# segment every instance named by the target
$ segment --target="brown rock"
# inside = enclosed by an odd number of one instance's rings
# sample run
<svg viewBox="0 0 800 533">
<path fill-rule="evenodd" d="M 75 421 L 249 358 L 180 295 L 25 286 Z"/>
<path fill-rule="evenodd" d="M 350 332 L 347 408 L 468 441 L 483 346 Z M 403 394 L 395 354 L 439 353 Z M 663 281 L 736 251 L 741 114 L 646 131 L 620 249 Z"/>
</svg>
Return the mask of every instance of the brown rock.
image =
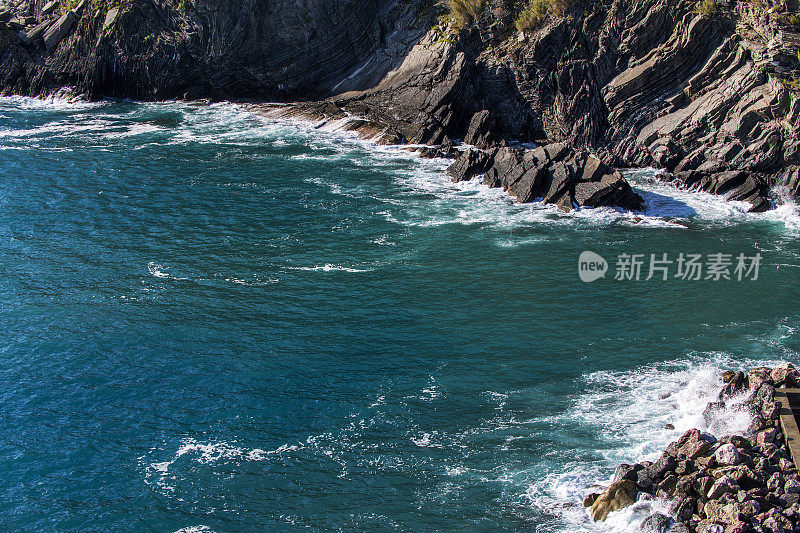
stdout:
<svg viewBox="0 0 800 533">
<path fill-rule="evenodd" d="M 613 483 L 602 493 L 598 496 L 591 506 L 590 510 L 590 514 L 593 520 L 598 521 L 605 521 L 609 513 L 626 507 L 634 503 L 638 490 L 635 483 L 629 480 L 624 479 Z"/>
</svg>

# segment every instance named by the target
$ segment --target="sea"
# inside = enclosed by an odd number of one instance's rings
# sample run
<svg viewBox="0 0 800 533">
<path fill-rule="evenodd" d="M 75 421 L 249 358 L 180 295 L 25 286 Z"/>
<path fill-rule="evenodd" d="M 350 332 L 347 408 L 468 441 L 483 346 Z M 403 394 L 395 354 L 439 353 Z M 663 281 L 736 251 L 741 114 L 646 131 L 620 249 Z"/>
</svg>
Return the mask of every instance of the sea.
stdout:
<svg viewBox="0 0 800 533">
<path fill-rule="evenodd" d="M 722 370 L 800 361 L 800 217 L 797 206 L 776 189 L 774 210 L 751 215 L 747 205 L 656 181 L 653 168 L 622 171 L 648 206 L 637 214 L 602 207 L 565 213 L 538 202 L 522 204 L 476 180 L 453 184 L 446 174 L 447 159 L 423 159 L 407 147 L 385 147 L 353 136 L 332 124 L 276 120 L 254 108 L 230 103 L 148 103 L 7 97 L 0 102 L 0 530 L 210 532 L 311 531 L 475 531 L 595 532 L 634 531 L 651 510 L 669 511 L 668 501 L 643 501 L 595 525 L 582 505 L 586 495 L 609 481 L 617 464 L 655 458 L 668 443 L 695 426 L 718 436 L 746 431 L 749 415 L 735 406 L 715 420 L 702 417 L 706 403 L 717 398 Z"/>
</svg>

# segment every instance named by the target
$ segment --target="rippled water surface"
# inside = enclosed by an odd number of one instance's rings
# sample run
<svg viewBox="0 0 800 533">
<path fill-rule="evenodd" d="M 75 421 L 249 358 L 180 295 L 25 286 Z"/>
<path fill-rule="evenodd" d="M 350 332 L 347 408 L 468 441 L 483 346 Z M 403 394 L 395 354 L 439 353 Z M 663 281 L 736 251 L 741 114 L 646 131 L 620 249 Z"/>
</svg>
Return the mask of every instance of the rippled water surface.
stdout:
<svg viewBox="0 0 800 533">
<path fill-rule="evenodd" d="M 645 214 L 588 209 L 567 216 L 537 204 L 520 205 L 476 182 L 452 185 L 443 172 L 447 161 L 421 160 L 401 149 L 379 149 L 337 133 L 270 121 L 234 105 L 98 103 L 0 99 L 0 417 L 0 530 L 255 531 L 313 528 L 327 530 L 598 531 L 631 529 L 641 517 L 621 512 L 602 527 L 590 523 L 580 503 L 590 485 L 607 479 L 619 461 L 639 460 L 657 451 L 686 428 L 704 425 L 700 411 L 716 390 L 718 369 L 781 360 L 800 362 L 798 290 L 800 218 L 791 204 L 765 215 L 747 215 L 743 205 L 650 183 L 647 170 L 628 174 L 649 203 Z M 617 254 L 761 253 L 763 261 L 756 281 L 613 280 Z M 582 250 L 594 250 L 611 263 L 607 277 L 586 285 L 578 280 L 577 259 Z M 719 433 L 738 430 L 747 422 L 735 413 L 711 429 Z"/>
</svg>

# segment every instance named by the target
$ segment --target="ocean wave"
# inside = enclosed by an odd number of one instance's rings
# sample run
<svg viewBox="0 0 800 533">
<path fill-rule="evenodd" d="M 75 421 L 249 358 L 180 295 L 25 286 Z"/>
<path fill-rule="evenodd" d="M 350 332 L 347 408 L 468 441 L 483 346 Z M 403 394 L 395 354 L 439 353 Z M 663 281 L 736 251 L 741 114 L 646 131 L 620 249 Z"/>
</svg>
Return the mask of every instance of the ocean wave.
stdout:
<svg viewBox="0 0 800 533">
<path fill-rule="evenodd" d="M 45 97 L 11 96 L 6 96 L 0 97 L 0 109 L 5 108 L 33 110 L 66 111 L 79 111 L 95 109 L 108 105 L 108 101 L 89 101 L 82 97 L 74 95 L 68 89 L 64 89 L 52 95 Z"/>
<path fill-rule="evenodd" d="M 156 278 L 162 279 L 166 279 L 180 281 L 187 281 L 191 278 L 183 277 L 178 277 L 168 274 L 166 267 L 153 261 L 150 261 L 147 266 L 150 275 Z"/>
<path fill-rule="evenodd" d="M 308 267 L 297 267 L 291 266 L 283 267 L 289 270 L 310 271 L 333 272 L 337 272 L 360 273 L 374 271 L 372 268 L 359 268 L 343 266 L 331 264 L 325 264 L 323 265 Z"/>
<path fill-rule="evenodd" d="M 605 523 L 593 523 L 581 503 L 591 488 L 609 483 L 617 465 L 656 459 L 668 444 L 689 429 L 697 428 L 719 437 L 732 434 L 745 434 L 752 418 L 744 407 L 745 394 L 738 397 L 708 422 L 702 415 L 707 403 L 716 400 L 722 387 L 721 372 L 728 369 L 744 369 L 756 366 L 777 364 L 781 361 L 735 360 L 723 354 L 699 354 L 689 359 L 648 365 L 633 371 L 602 371 L 585 375 L 586 392 L 579 396 L 570 410 L 547 421 L 535 419 L 533 426 L 577 426 L 594 436 L 595 450 L 584 459 L 576 458 L 559 467 L 552 467 L 530 483 L 525 493 L 527 504 L 552 518 L 549 531 L 620 532 L 635 530 L 652 509 L 669 515 L 666 502 L 649 501 L 612 514 Z M 564 450 L 564 455 L 579 455 L 576 450 Z"/>
</svg>

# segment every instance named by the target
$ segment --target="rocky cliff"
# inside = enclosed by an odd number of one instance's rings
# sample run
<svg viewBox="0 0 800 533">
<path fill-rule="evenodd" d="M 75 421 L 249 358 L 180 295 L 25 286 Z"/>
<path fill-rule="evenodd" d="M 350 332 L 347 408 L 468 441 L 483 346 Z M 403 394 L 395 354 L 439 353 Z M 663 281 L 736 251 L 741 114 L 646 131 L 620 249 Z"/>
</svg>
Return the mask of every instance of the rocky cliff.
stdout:
<svg viewBox="0 0 800 533">
<path fill-rule="evenodd" d="M 353 127 L 382 137 L 385 142 L 407 142 L 440 146 L 444 155 L 455 155 L 450 146 L 462 140 L 493 157 L 510 142 L 564 143 L 578 150 L 587 149 L 612 166 L 652 166 L 664 170 L 662 177 L 685 187 L 698 188 L 751 203 L 754 210 L 766 210 L 777 186 L 800 195 L 800 38 L 796 0 L 707 0 L 704 10 L 687 0 L 575 0 L 519 32 L 514 26 L 520 8 L 509 0 L 483 1 L 479 14 L 461 28 L 442 16 L 434 0 L 252 0 L 229 4 L 218 0 L 128 0 L 116 6 L 86 0 L 75 6 L 37 0 L 18 0 L 0 10 L 0 88 L 4 94 L 46 94 L 66 85 L 92 97 L 111 96 L 145 99 L 206 97 L 238 100 L 306 100 L 290 112 L 320 117 L 355 117 Z"/>
<path fill-rule="evenodd" d="M 219 0 L 84 0 L 80 2 L 35 0 L 13 1 L 0 8 L 0 91 L 6 94 L 43 95 L 68 86 L 95 99 L 104 96 L 146 99 L 193 98 L 282 100 L 325 96 L 337 89 L 367 88 L 375 84 L 426 29 L 419 21 L 419 6 L 399 0 L 310 0 L 244 0 L 236 3 Z M 358 79 L 346 80 L 348 74 L 371 59 L 375 67 L 363 69 Z"/>
</svg>

